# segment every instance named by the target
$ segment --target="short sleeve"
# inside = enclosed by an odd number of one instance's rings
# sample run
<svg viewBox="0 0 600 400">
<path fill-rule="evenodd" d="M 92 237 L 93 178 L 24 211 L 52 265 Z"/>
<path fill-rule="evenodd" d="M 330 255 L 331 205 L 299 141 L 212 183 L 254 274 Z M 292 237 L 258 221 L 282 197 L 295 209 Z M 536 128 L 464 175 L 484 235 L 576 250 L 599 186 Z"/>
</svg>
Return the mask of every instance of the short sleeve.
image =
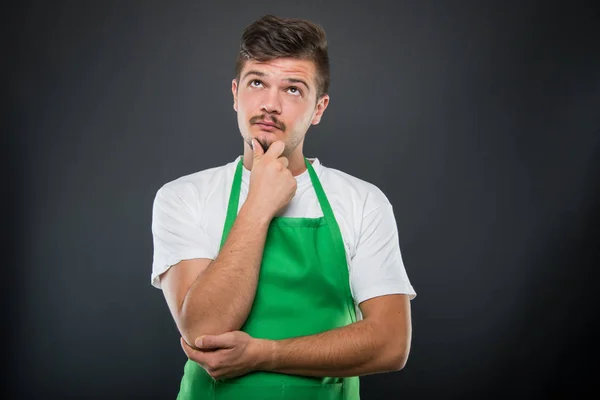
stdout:
<svg viewBox="0 0 600 400">
<path fill-rule="evenodd" d="M 152 214 L 153 258 L 151 281 L 153 286 L 160 288 L 159 276 L 172 266 L 183 260 L 197 258 L 215 259 L 216 255 L 206 232 L 202 227 L 198 213 L 194 211 L 191 195 L 185 191 L 185 187 L 179 187 L 175 190 L 167 185 L 157 191 L 154 201 Z"/>
<path fill-rule="evenodd" d="M 392 206 L 381 193 L 375 208 L 363 215 L 361 228 L 355 253 L 351 261 L 350 277 L 353 295 L 357 305 L 362 302 L 371 298 L 389 294 L 409 294 L 411 301 L 416 295 L 407 275 L 400 250 L 397 228 Z"/>
</svg>

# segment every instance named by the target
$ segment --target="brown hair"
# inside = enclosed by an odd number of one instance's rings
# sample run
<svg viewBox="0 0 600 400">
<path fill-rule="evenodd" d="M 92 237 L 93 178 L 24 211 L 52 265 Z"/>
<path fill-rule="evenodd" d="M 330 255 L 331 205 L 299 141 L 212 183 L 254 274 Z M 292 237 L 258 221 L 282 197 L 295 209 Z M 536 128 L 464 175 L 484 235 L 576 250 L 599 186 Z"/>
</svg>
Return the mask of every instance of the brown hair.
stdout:
<svg viewBox="0 0 600 400">
<path fill-rule="evenodd" d="M 236 61 L 235 72 L 238 82 L 246 60 L 255 60 L 260 62 L 269 61 L 277 58 L 288 57 L 311 61 L 315 62 L 316 70 L 317 99 L 328 93 L 330 81 L 330 71 L 326 37 L 324 29 L 320 26 L 307 20 L 299 19 L 283 18 L 272 15 L 266 15 L 245 28 L 242 34 L 239 53 Z"/>
</svg>

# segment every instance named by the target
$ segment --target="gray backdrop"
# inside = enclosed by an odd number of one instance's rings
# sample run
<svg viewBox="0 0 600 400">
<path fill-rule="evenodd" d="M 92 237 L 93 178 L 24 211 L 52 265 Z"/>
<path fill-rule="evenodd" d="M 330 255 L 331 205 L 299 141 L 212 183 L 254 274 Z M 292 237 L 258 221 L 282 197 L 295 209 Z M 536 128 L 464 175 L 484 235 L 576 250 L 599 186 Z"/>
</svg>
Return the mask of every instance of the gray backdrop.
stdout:
<svg viewBox="0 0 600 400">
<path fill-rule="evenodd" d="M 162 293 L 150 286 L 152 254 L 151 206 L 158 187 L 182 175 L 229 162 L 243 151 L 229 89 L 242 28 L 265 14 L 307 18 L 322 24 L 328 33 L 332 71 L 331 102 L 320 125 L 307 132 L 306 155 L 380 186 L 394 206 L 406 269 L 418 295 L 412 304 L 414 334 L 410 359 L 403 371 L 362 378 L 364 399 L 494 397 L 498 395 L 580 397 L 591 389 L 598 356 L 598 291 L 594 271 L 600 254 L 593 234 L 598 232 L 600 189 L 600 43 L 595 39 L 600 21 L 596 2 L 415 1 L 342 3 L 265 1 L 232 3 L 137 1 L 67 2 L 25 1 L 5 10 L 3 26 L 8 29 L 3 66 L 8 84 L 7 128 L 3 134 L 6 222 L 3 240 L 8 258 L 3 270 L 4 327 L 8 333 L 3 384 L 13 398 L 175 398 L 185 358 Z"/>
</svg>

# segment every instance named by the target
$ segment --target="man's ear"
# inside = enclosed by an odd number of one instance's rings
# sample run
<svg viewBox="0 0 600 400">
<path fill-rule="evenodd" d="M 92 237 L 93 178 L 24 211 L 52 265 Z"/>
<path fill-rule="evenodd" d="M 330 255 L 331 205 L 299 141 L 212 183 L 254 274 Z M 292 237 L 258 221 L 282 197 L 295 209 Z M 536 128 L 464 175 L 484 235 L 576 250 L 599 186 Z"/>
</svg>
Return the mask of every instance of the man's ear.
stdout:
<svg viewBox="0 0 600 400">
<path fill-rule="evenodd" d="M 237 102 L 237 81 L 238 80 L 234 79 L 232 81 L 232 92 L 234 101 L 233 106 L 233 107 L 236 112 L 238 111 Z"/>
<path fill-rule="evenodd" d="M 316 107 L 316 111 L 311 121 L 312 126 L 313 125 L 317 125 L 320 121 L 324 112 L 327 107 L 329 103 L 330 98 L 328 94 L 326 94 L 321 97 L 317 103 Z"/>
</svg>

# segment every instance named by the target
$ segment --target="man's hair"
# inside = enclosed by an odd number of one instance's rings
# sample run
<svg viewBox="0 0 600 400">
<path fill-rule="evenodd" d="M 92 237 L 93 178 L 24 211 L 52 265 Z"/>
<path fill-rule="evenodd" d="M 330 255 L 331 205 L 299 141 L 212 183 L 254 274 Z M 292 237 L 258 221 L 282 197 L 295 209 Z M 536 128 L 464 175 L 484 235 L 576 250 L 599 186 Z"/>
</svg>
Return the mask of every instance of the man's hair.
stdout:
<svg viewBox="0 0 600 400">
<path fill-rule="evenodd" d="M 239 53 L 236 62 L 235 72 L 238 82 L 246 61 L 253 60 L 264 62 L 279 58 L 287 57 L 311 61 L 315 62 L 316 70 L 317 99 L 328 93 L 330 81 L 330 71 L 326 37 L 324 29 L 320 26 L 307 20 L 299 19 L 283 18 L 272 15 L 266 15 L 245 28 L 242 34 Z"/>
</svg>

